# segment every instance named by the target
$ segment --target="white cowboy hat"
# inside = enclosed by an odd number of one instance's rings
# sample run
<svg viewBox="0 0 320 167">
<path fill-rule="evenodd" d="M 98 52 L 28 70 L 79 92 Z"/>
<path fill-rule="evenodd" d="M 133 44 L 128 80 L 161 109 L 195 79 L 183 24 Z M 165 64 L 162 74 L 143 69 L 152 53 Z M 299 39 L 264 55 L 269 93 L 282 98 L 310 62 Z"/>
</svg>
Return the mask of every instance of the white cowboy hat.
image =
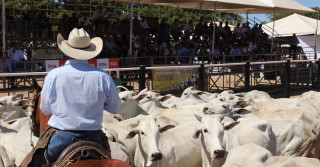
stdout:
<svg viewBox="0 0 320 167">
<path fill-rule="evenodd" d="M 83 28 L 79 29 L 75 28 L 70 32 L 68 40 L 64 40 L 64 39 L 60 33 L 58 34 L 57 38 L 57 42 L 58 46 L 63 53 L 72 58 L 80 60 L 86 60 L 91 59 L 97 56 L 101 51 L 103 46 L 103 42 L 101 38 L 97 37 L 94 38 L 90 40 L 90 37 L 86 31 Z"/>
</svg>

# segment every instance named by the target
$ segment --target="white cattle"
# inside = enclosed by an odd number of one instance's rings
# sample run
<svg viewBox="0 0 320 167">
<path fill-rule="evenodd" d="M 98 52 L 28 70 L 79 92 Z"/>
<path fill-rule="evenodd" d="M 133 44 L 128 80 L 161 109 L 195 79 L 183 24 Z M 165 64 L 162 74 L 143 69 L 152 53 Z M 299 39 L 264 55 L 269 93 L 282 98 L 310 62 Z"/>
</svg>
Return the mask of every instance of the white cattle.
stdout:
<svg viewBox="0 0 320 167">
<path fill-rule="evenodd" d="M 127 163 L 133 163 L 130 161 L 132 161 L 129 153 L 127 148 L 123 145 L 119 143 L 115 142 L 109 141 L 109 143 L 111 151 L 111 155 L 112 159 L 117 159 Z"/>
<path fill-rule="evenodd" d="M 238 124 L 238 122 L 234 122 L 230 124 L 222 125 L 221 121 L 223 120 L 224 116 L 222 115 L 219 116 L 215 115 L 207 115 L 202 117 L 195 115 L 198 120 L 201 124 L 199 128 L 196 132 L 193 137 L 198 139 L 201 134 L 200 140 L 201 142 L 201 149 L 202 165 L 203 167 L 220 166 L 222 165 L 227 151 L 228 151 L 234 147 L 240 146 L 241 144 L 240 138 L 224 129 L 229 129 Z"/>
<path fill-rule="evenodd" d="M 201 165 L 200 146 L 200 142 L 197 140 L 191 137 L 194 132 L 199 124 L 197 121 L 190 122 L 173 128 L 173 125 L 167 125 L 163 128 L 153 118 L 149 118 L 143 120 L 139 122 L 139 125 L 135 128 L 128 134 L 127 138 L 132 138 L 137 135 L 136 139 L 137 145 L 134 158 L 135 166 L 146 166 L 169 167 L 167 166 L 184 167 L 186 166 L 191 167 L 197 167 Z"/>
<path fill-rule="evenodd" d="M 21 118 L 15 122 L 11 125 L 7 125 L 3 123 L 1 123 L 0 128 L 1 132 L 0 133 L 0 142 L 6 149 L 8 155 L 11 162 L 17 165 L 19 165 L 27 154 L 32 150 L 32 145 L 31 147 L 30 139 L 31 133 L 29 123 L 31 122 L 24 118 Z M 33 136 L 32 139 L 33 143 L 36 144 L 38 140 L 38 138 Z M 15 128 L 16 129 L 11 129 L 11 128 Z M 27 126 L 28 128 L 25 127 Z"/>
<path fill-rule="evenodd" d="M 264 167 L 318 167 L 320 166 L 320 162 L 319 159 L 313 158 L 300 157 L 284 156 L 277 156 L 269 158 L 266 162 L 265 161 Z"/>
<path fill-rule="evenodd" d="M 256 144 L 252 143 L 248 144 L 247 144 L 231 149 L 229 152 L 223 167 L 262 167 L 265 162 L 270 157 L 272 157 L 272 155 L 269 151 L 262 147 Z"/>
<path fill-rule="evenodd" d="M 29 100 L 25 99 L 23 99 L 23 95 L 21 94 L 16 94 L 14 95 L 8 96 L 0 98 L 0 119 L 7 121 L 13 120 L 18 118 L 30 116 L 30 112 L 29 114 L 26 109 L 29 107 Z"/>
<path fill-rule="evenodd" d="M 241 123 L 229 130 L 231 132 L 238 135 L 240 139 L 243 144 L 254 143 L 258 145 L 263 147 L 268 150 L 274 155 L 276 155 L 277 150 L 276 145 L 276 138 L 274 132 L 273 132 L 271 124 L 266 121 L 256 117 L 251 117 L 247 118 L 242 118 L 237 120 Z"/>
<path fill-rule="evenodd" d="M 243 95 L 243 99 L 249 104 L 252 104 L 256 102 L 265 101 L 271 100 L 273 99 L 268 93 L 261 91 L 255 90 L 251 90 L 253 91 L 248 92 Z"/>
<path fill-rule="evenodd" d="M 143 95 L 132 96 L 133 92 L 121 92 L 119 95 L 121 99 L 121 109 L 119 113 L 118 114 L 122 116 L 125 119 L 127 119 L 135 117 L 138 115 L 142 114 L 143 115 L 148 115 L 148 113 L 141 108 L 138 103 L 139 101 L 139 100 L 143 99 L 146 95 L 143 94 Z M 123 96 L 121 95 L 124 94 Z"/>
<path fill-rule="evenodd" d="M 135 152 L 134 161 L 135 166 L 140 167 L 151 166 L 153 162 L 154 161 L 161 160 L 162 158 L 162 154 L 158 148 L 159 137 L 159 133 L 167 130 L 171 128 L 173 128 L 173 126 L 169 125 L 161 128 L 156 124 L 156 120 L 152 118 L 148 119 L 146 119 L 138 122 L 138 126 L 131 130 L 128 134 L 126 138 L 131 139 L 137 136 L 136 139 L 136 148 Z"/>
<path fill-rule="evenodd" d="M 194 100 L 201 103 L 206 102 L 212 101 L 211 100 L 216 98 L 218 94 L 216 93 L 213 94 L 208 92 L 204 92 L 199 90 L 194 89 L 193 87 L 188 87 L 190 88 L 185 89 L 181 96 L 181 99 L 185 100 L 188 99 Z"/>
<path fill-rule="evenodd" d="M 14 164 L 10 161 L 5 148 L 4 147 L 0 145 L 0 167 L 14 167 Z"/>
<path fill-rule="evenodd" d="M 252 113 L 247 116 L 254 115 L 271 123 L 277 139 L 277 155 L 293 156 L 302 156 L 313 157 L 318 158 L 320 150 L 320 115 L 316 105 L 311 104 L 305 99 L 295 98 L 297 99 L 274 99 L 267 101 L 262 101 L 254 103 L 251 108 Z"/>
</svg>

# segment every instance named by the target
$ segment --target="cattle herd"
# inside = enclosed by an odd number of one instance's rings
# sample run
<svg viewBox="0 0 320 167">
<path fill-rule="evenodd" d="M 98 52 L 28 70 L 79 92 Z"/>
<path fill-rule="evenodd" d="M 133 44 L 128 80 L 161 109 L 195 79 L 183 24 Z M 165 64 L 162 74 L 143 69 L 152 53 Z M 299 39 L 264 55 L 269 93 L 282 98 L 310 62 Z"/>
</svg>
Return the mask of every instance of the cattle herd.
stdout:
<svg viewBox="0 0 320 167">
<path fill-rule="evenodd" d="M 274 99 L 264 92 L 256 90 L 244 93 L 235 93 L 231 91 L 224 91 L 220 93 L 212 93 L 196 90 L 192 87 L 188 87 L 179 98 L 171 94 L 163 95 L 146 89 L 140 92 L 128 91 L 118 92 L 122 102 L 122 108 L 118 115 L 104 112 L 103 121 L 103 130 L 108 137 L 112 152 L 112 158 L 121 160 L 138 167 L 152 166 L 163 167 L 253 167 L 282 167 L 286 166 L 293 167 L 320 167 L 320 92 L 311 91 L 303 94 L 297 98 L 286 98 Z M 0 99 L 0 166 L 10 167 L 19 165 L 23 159 L 32 149 L 31 142 L 36 143 L 38 139 L 31 135 L 31 124 L 30 115 L 32 108 L 29 101 L 20 95 L 11 95 Z"/>
</svg>

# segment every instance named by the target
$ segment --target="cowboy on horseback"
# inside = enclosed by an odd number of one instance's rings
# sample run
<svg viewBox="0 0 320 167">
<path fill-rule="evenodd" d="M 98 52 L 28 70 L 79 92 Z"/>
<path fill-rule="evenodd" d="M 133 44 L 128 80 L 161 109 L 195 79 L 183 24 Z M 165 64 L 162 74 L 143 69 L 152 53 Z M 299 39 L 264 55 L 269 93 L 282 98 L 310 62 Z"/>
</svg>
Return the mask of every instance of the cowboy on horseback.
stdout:
<svg viewBox="0 0 320 167">
<path fill-rule="evenodd" d="M 65 66 L 53 70 L 46 76 L 41 95 L 41 99 L 40 108 L 45 115 L 52 115 L 48 123 L 49 127 L 40 138 L 37 144 L 36 148 L 43 148 L 33 152 L 36 154 L 30 159 L 31 163 L 25 163 L 21 165 L 32 166 L 52 165 L 57 159 L 62 151 L 70 145 L 76 142 L 86 140 L 99 144 L 108 151 L 110 156 L 110 149 L 105 135 L 101 130 L 102 126 L 103 110 L 107 111 L 114 114 L 120 111 L 121 105 L 121 101 L 119 97 L 117 89 L 113 82 L 112 78 L 104 71 L 98 68 L 89 65 L 87 60 L 95 57 L 101 52 L 103 45 L 102 39 L 98 37 L 91 39 L 85 30 L 75 28 L 70 32 L 68 40 L 64 40 L 61 34 L 58 34 L 57 41 L 58 46 L 62 52 L 71 58 L 65 64 Z M 37 147 L 38 145 L 42 145 L 42 147 Z"/>
</svg>

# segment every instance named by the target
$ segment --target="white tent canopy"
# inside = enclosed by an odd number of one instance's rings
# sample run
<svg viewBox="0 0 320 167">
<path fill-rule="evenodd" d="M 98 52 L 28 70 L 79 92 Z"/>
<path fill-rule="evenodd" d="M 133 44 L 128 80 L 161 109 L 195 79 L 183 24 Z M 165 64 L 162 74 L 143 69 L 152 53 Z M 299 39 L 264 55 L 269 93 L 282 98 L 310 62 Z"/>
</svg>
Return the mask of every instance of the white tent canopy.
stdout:
<svg viewBox="0 0 320 167">
<path fill-rule="evenodd" d="M 204 10 L 214 9 L 216 4 L 216 9 L 228 9 L 231 11 L 233 10 L 231 9 L 248 8 L 262 8 L 267 6 L 267 4 L 262 1 L 252 0 L 148 0 L 151 2 L 156 5 L 168 6 L 175 7 L 184 8 L 188 8 Z"/>
<path fill-rule="evenodd" d="M 274 12 L 279 13 L 298 13 L 317 12 L 299 3 L 294 0 L 255 0 L 258 1 L 265 3 L 267 5 L 264 7 L 248 8 L 228 9 L 217 9 L 222 12 L 233 13 L 238 13 L 257 14 L 274 14 Z"/>
<path fill-rule="evenodd" d="M 293 14 L 291 15 L 276 21 L 275 24 L 276 24 L 275 29 L 278 35 L 285 37 L 286 36 L 292 36 L 293 34 L 294 33 L 298 35 L 306 35 L 315 34 L 315 33 L 317 26 L 317 19 L 315 19 L 304 16 L 297 14 Z M 267 27 L 271 27 L 273 26 L 273 22 L 271 22 L 262 26 Z M 320 34 L 320 23 L 318 23 L 318 33 L 316 34 Z M 268 33 L 269 35 L 273 35 L 269 32 L 265 32 Z"/>
<path fill-rule="evenodd" d="M 264 7 L 268 5 L 262 1 L 258 0 L 133 0 L 134 3 L 151 4 L 165 6 L 177 7 L 182 8 L 188 8 L 204 10 L 210 9 L 214 9 L 214 6 L 216 2 L 217 8 L 218 9 L 230 9 L 249 8 Z M 119 0 L 117 1 L 131 2 L 131 0 Z"/>
</svg>

